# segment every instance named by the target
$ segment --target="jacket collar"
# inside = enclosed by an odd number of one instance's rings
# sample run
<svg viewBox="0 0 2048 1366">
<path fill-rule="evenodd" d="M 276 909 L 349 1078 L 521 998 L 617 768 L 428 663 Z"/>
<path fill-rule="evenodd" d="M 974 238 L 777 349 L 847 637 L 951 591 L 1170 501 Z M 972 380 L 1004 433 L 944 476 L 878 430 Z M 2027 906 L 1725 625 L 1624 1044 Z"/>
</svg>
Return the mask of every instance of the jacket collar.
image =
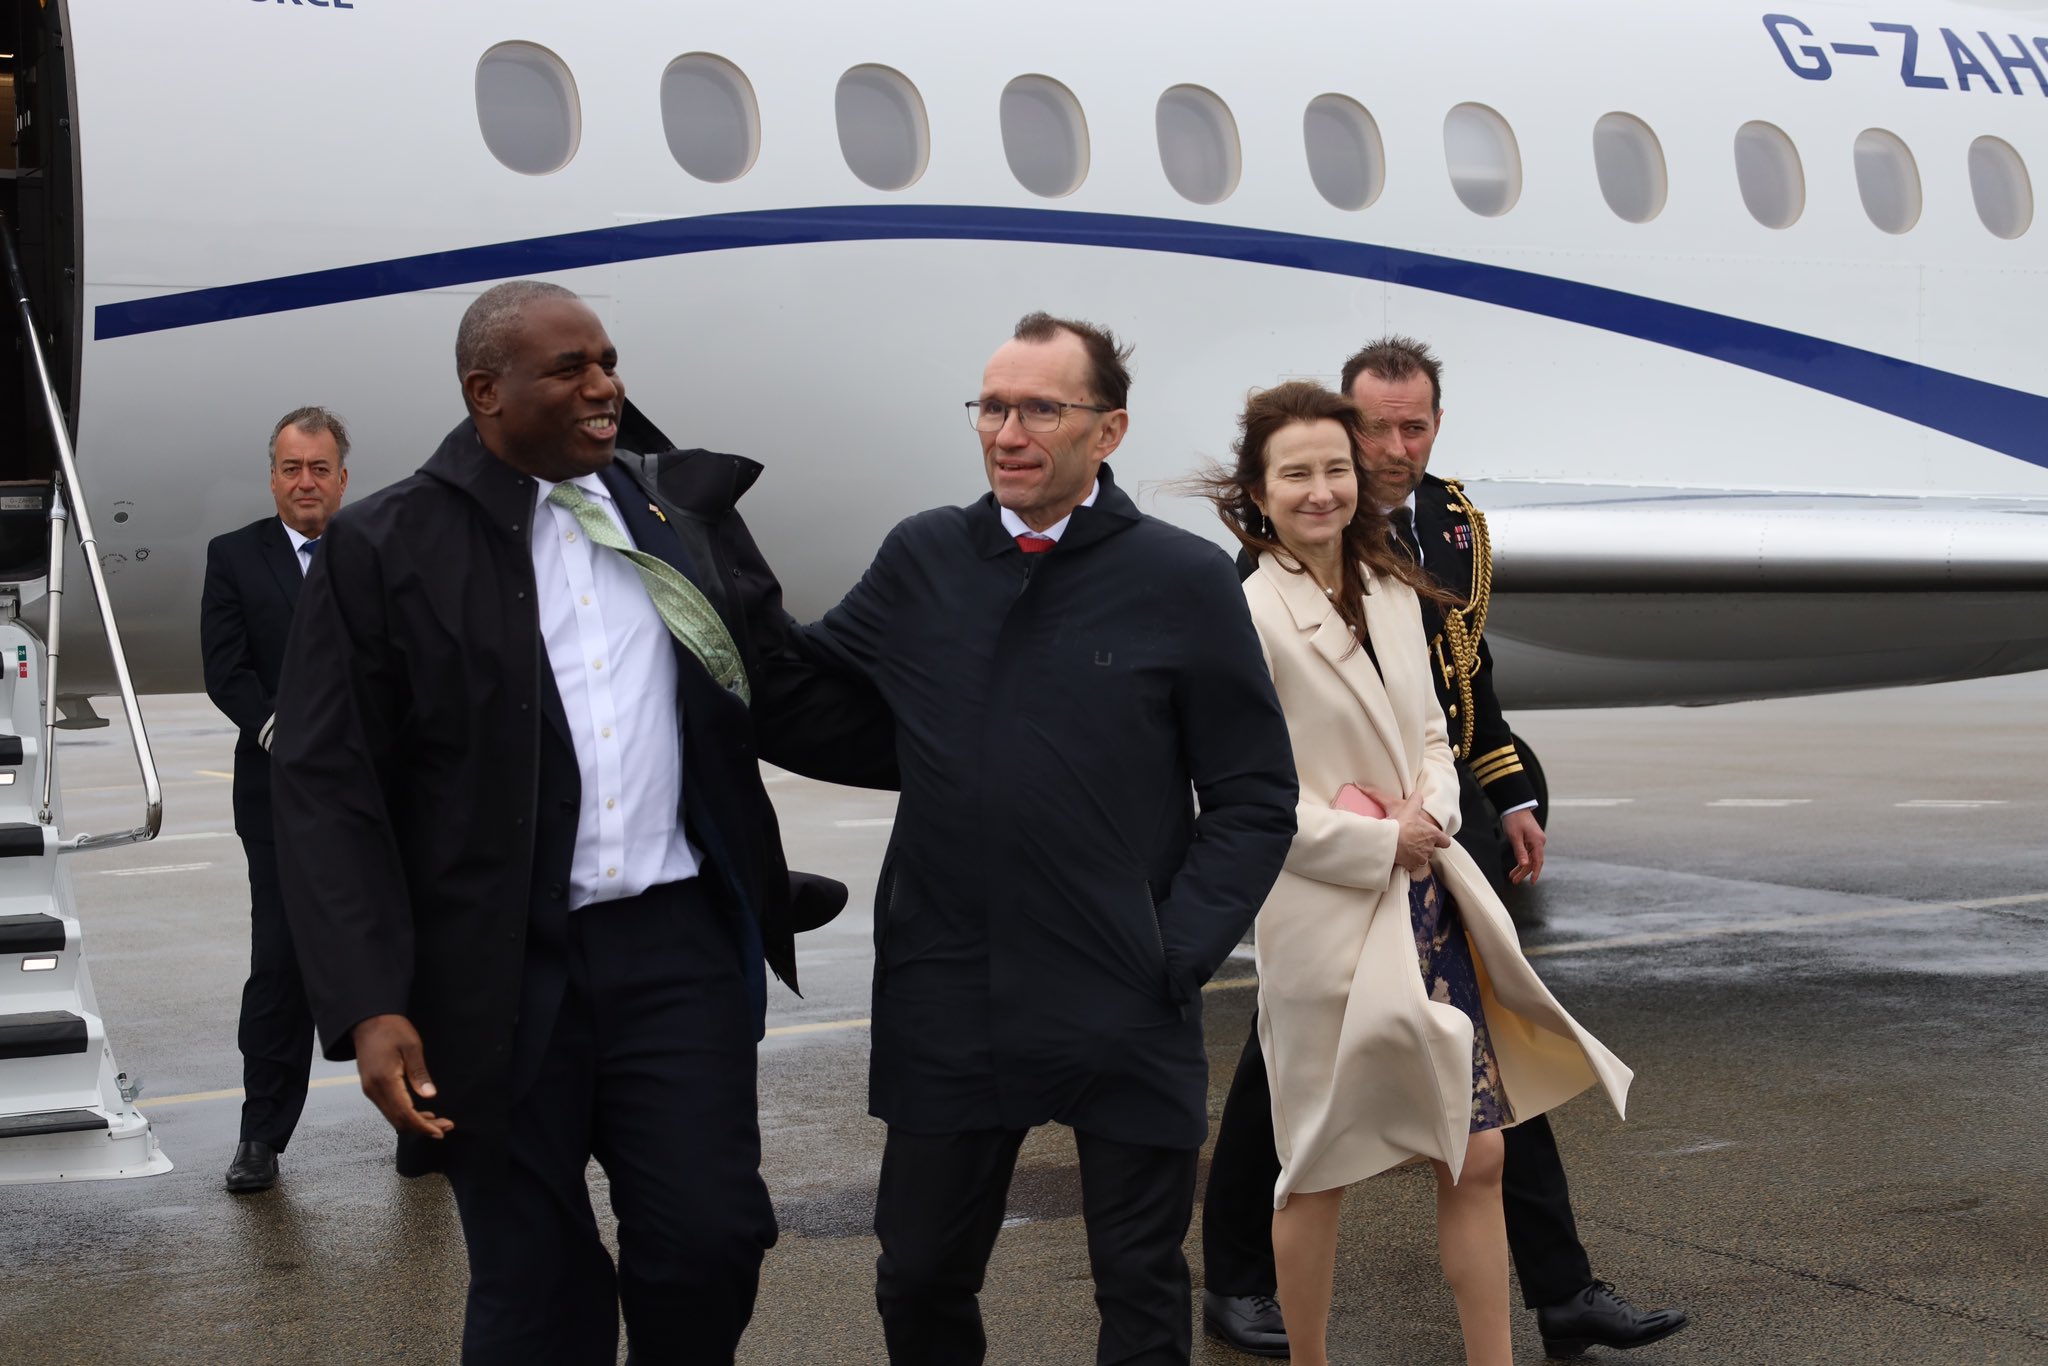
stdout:
<svg viewBox="0 0 2048 1366">
<path fill-rule="evenodd" d="M 1143 519 L 1131 498 L 1115 484 L 1110 466 L 1106 462 L 1097 468 L 1097 498 L 1091 506 L 1076 508 L 1055 549 L 1047 554 L 1072 553 L 1110 538 Z M 976 547 L 982 558 L 992 558 L 1003 553 L 1022 554 L 1009 532 L 1005 529 L 992 491 L 968 506 Z"/>
<path fill-rule="evenodd" d="M 453 429 L 423 466 L 421 473 L 460 489 L 480 505 L 495 528 L 514 537 L 530 537 L 528 525 L 533 511 L 536 482 L 491 453 L 482 443 L 472 421 L 466 419 Z"/>
<path fill-rule="evenodd" d="M 1356 641 L 1334 605 L 1309 573 L 1300 571 L 1291 558 L 1266 551 L 1259 559 L 1259 571 L 1277 591 L 1297 630 L 1311 634 L 1311 644 L 1353 694 L 1390 754 L 1400 757 L 1402 767 L 1412 781 L 1412 772 L 1419 764 L 1419 756 L 1409 756 L 1381 670 L 1375 667 L 1371 654 Z M 1369 635 L 1388 641 L 1402 627 L 1394 618 L 1387 594 L 1371 575 L 1366 576 L 1365 613 Z"/>
<path fill-rule="evenodd" d="M 667 450 L 649 458 L 648 472 L 659 493 L 677 508 L 714 523 L 733 512 L 737 503 L 758 479 L 764 467 L 758 462 L 738 455 L 701 449 Z"/>
</svg>

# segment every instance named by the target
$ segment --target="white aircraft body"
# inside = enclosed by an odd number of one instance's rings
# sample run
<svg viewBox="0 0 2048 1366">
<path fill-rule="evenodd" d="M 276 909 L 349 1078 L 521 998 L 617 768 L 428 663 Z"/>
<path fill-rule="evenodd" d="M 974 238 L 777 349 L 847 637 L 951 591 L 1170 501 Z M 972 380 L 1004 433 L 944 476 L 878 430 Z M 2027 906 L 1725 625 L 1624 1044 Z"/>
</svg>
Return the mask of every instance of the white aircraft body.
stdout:
<svg viewBox="0 0 2048 1366">
<path fill-rule="evenodd" d="M 526 0 L 15 0 L 20 63 L 41 52 L 40 106 L 23 103 L 52 191 L 16 212 L 52 280 L 42 310 L 129 656 L 144 692 L 198 687 L 197 606 L 207 539 L 266 512 L 263 441 L 279 413 L 320 402 L 349 418 L 355 498 L 412 471 L 461 416 L 451 341 L 468 299 L 501 279 L 542 275 L 590 297 L 617 342 L 630 398 L 677 443 L 746 452 L 769 467 L 743 508 L 802 616 L 831 605 L 898 517 L 983 491 L 977 442 L 963 416 L 986 356 L 1029 309 L 1094 318 L 1135 342 L 1132 432 L 1114 467 L 1156 513 L 1224 539 L 1209 510 L 1166 486 L 1227 449 L 1246 390 L 1300 374 L 1329 378 L 1362 342 L 1392 330 L 1426 339 L 1447 358 L 1446 423 L 1432 462 L 1491 512 L 1498 589 L 1488 630 L 1510 707 L 1716 701 L 2048 668 L 2048 232 L 2031 177 L 2048 176 L 2048 4 L 1815 1 L 1726 2 L 1113 4 L 1053 0 L 1001 12 L 945 0 L 848 5 Z M 70 692 L 104 691 L 108 676 L 81 639 L 63 661 Z"/>
</svg>

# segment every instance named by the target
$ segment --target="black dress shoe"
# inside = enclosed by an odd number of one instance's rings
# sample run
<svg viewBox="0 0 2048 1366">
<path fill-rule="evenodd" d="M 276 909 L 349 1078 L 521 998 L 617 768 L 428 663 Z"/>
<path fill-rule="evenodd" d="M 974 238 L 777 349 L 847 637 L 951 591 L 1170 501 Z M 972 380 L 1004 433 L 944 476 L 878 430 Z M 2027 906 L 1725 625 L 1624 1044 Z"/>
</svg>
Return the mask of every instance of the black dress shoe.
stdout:
<svg viewBox="0 0 2048 1366">
<path fill-rule="evenodd" d="M 252 1193 L 267 1190 L 274 1186 L 278 1177 L 278 1163 L 276 1151 L 266 1144 L 258 1141 L 241 1141 L 238 1145 L 226 1174 L 225 1187 L 230 1193 Z"/>
<path fill-rule="evenodd" d="M 1205 1290 L 1203 1294 L 1203 1321 L 1208 1334 L 1244 1353 L 1267 1358 L 1286 1358 L 1290 1356 L 1290 1348 L 1279 1303 L 1270 1295 L 1226 1296 Z"/>
<path fill-rule="evenodd" d="M 1629 1349 L 1659 1341 L 1683 1329 L 1689 1322 L 1686 1312 L 1675 1307 L 1643 1312 L 1632 1305 L 1607 1282 L 1597 1281 L 1580 1294 L 1560 1304 L 1541 1307 L 1537 1312 L 1540 1332 L 1547 1355 L 1557 1359 L 1581 1356 L 1593 1345 Z"/>
</svg>

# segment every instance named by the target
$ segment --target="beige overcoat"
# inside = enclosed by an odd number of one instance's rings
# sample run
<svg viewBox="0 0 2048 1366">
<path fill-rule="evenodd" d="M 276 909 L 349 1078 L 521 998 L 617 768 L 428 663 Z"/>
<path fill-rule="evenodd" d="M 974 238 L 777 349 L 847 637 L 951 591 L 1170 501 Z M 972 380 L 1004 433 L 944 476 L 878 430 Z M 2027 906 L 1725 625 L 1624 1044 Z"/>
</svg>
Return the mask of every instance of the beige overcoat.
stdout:
<svg viewBox="0 0 2048 1366">
<path fill-rule="evenodd" d="M 1335 810 L 1329 803 L 1347 781 L 1401 795 L 1422 788 L 1425 808 L 1451 834 L 1459 821 L 1458 786 L 1443 713 L 1432 685 L 1419 601 L 1408 585 L 1368 574 L 1366 613 L 1378 671 L 1313 579 L 1269 553 L 1245 584 L 1246 598 L 1286 717 L 1300 784 L 1297 830 L 1284 869 L 1258 917 L 1259 1035 L 1271 1080 L 1275 1137 L 1282 1167 L 1274 1198 L 1341 1187 L 1419 1156 L 1462 1169 L 1472 1110 L 1472 1024 L 1458 1008 L 1428 999 L 1419 969 L 1408 907 L 1409 876 L 1394 865 L 1398 824 Z M 1460 910 L 1476 956 L 1483 1007 L 1515 1120 L 1542 1114 L 1598 1081 L 1621 1114 L 1633 1073 L 1562 1008 L 1526 962 L 1511 920 L 1476 863 L 1455 843 L 1435 854 L 1433 871 Z"/>
</svg>

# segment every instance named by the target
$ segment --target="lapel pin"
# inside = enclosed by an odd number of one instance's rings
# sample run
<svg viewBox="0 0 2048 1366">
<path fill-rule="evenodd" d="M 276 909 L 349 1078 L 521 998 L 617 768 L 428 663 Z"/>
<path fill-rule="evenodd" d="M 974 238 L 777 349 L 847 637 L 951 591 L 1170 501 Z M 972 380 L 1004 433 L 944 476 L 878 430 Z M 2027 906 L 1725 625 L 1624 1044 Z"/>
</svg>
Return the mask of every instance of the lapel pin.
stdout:
<svg viewBox="0 0 2048 1366">
<path fill-rule="evenodd" d="M 647 509 L 665 524 L 667 519 L 656 504 L 650 502 Z"/>
</svg>

